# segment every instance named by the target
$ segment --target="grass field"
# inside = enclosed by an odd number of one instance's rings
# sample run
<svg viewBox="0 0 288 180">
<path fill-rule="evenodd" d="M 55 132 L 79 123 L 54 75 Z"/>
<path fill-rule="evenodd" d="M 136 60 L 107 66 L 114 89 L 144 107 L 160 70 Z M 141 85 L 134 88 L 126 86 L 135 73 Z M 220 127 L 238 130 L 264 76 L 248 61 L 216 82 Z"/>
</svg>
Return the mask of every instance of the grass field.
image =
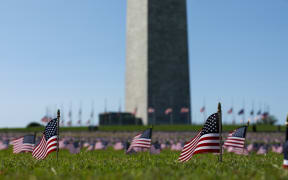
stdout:
<svg viewBox="0 0 288 180">
<path fill-rule="evenodd" d="M 266 155 L 257 155 L 241 156 L 228 153 L 223 155 L 223 162 L 219 164 L 217 155 L 209 154 L 196 155 L 192 160 L 187 163 L 181 163 L 177 162 L 179 152 L 164 151 L 157 155 L 151 155 L 147 153 L 143 153 L 131 155 L 125 155 L 123 151 L 115 151 L 110 149 L 101 151 L 83 152 L 74 155 L 70 154 L 66 151 L 59 152 L 59 160 L 58 165 L 56 159 L 56 153 L 52 153 L 43 161 L 37 161 L 32 158 L 30 154 L 12 154 L 12 149 L 0 151 L 1 168 L 0 171 L 0 179 L 32 179 L 30 180 L 39 179 L 166 179 L 214 179 L 267 179 L 271 180 L 276 179 L 288 179 L 288 171 L 282 169 L 283 156 L 278 154 L 270 153 Z"/>
<path fill-rule="evenodd" d="M 172 125 L 174 126 L 168 125 L 155 125 L 157 126 L 153 126 L 153 130 L 156 131 L 198 131 L 204 126 L 202 125 Z M 151 126 L 140 126 L 132 125 L 128 126 L 126 125 L 124 126 L 99 126 L 98 129 L 100 131 L 141 131 Z M 2 128 L 1 127 L 0 132 L 4 133 L 7 132 L 42 132 L 44 129 L 44 127 L 37 127 L 35 128 Z M 257 132 L 277 132 L 278 130 L 278 126 L 266 125 L 257 125 Z M 79 132 L 88 131 L 88 127 L 60 127 L 60 132 Z M 242 125 L 223 125 L 223 131 L 231 131 Z M 286 128 L 285 126 L 281 126 L 281 131 L 284 132 Z M 252 126 L 248 126 L 248 131 L 252 132 Z"/>
</svg>

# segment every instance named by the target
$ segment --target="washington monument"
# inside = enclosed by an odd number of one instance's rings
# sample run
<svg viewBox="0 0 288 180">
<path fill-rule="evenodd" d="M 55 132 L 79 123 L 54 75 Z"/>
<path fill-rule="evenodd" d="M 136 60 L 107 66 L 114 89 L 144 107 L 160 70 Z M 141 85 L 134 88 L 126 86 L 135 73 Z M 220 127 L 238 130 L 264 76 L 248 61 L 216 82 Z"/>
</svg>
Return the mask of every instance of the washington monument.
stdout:
<svg viewBox="0 0 288 180">
<path fill-rule="evenodd" d="M 144 124 L 191 124 L 190 113 L 190 96 L 188 50 L 187 20 L 186 7 L 186 0 L 127 0 L 127 15 L 126 74 L 126 88 L 125 107 L 127 112 L 135 112 L 136 116 L 142 119 Z"/>
</svg>

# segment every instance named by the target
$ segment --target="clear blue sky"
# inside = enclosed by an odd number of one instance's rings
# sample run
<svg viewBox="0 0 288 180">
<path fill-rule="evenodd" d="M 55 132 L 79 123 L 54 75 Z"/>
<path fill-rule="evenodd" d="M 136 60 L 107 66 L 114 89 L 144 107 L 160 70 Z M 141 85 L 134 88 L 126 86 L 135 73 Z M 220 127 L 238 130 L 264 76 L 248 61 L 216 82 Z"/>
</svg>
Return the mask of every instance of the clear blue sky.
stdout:
<svg viewBox="0 0 288 180">
<path fill-rule="evenodd" d="M 84 121 L 88 119 L 91 109 L 91 101 L 95 100 L 95 114 L 103 111 L 105 97 L 108 103 L 108 110 L 113 111 L 118 110 L 120 98 L 123 109 L 124 104 L 125 56 L 126 0 L 86 0 L 82 1 L 70 0 L 51 0 L 47 1 L 29 0 L 6 0 L 0 2 L 0 127 L 22 127 L 33 121 L 39 121 L 44 114 L 47 106 L 52 110 L 59 106 L 63 105 L 66 118 L 71 103 L 73 108 L 73 118 L 75 122 L 80 102 L 82 102 Z M 255 104 L 256 111 L 262 103 L 262 110 L 265 104 L 270 106 L 270 112 L 274 115 L 283 123 L 288 112 L 288 0 L 187 0 L 188 6 L 190 66 L 191 84 L 194 122 L 203 123 L 203 118 L 199 111 L 205 98 L 208 114 L 216 111 L 218 101 L 223 102 L 223 111 L 227 111 L 230 107 L 233 99 L 234 107 L 237 111 L 243 106 L 243 100 L 247 111 L 251 110 L 252 100 Z M 224 121 L 231 120 L 225 113 Z M 237 117 L 238 123 L 241 118 Z"/>
</svg>

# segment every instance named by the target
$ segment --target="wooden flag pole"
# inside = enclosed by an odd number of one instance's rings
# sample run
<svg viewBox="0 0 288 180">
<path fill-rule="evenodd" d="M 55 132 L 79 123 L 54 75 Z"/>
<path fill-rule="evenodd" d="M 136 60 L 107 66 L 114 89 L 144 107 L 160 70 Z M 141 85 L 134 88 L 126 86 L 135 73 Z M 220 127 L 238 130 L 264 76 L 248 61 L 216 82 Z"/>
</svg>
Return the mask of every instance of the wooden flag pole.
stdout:
<svg viewBox="0 0 288 180">
<path fill-rule="evenodd" d="M 219 162 L 222 162 L 222 153 L 223 155 L 222 148 L 222 115 L 221 104 L 219 101 L 218 106 L 218 111 L 219 125 L 219 137 L 220 149 Z"/>
<path fill-rule="evenodd" d="M 57 115 L 57 155 L 56 153 L 57 157 L 57 163 L 58 161 L 59 147 L 59 127 L 60 115 L 60 111 L 58 108 Z"/>
</svg>

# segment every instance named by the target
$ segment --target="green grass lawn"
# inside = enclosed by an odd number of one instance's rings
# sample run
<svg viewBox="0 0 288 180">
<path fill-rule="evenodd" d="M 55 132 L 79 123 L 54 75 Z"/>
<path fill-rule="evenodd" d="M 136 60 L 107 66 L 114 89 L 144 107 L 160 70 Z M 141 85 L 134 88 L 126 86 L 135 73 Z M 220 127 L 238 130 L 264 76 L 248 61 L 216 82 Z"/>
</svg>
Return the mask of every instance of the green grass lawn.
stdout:
<svg viewBox="0 0 288 180">
<path fill-rule="evenodd" d="M 231 154 L 224 154 L 222 163 L 218 163 L 218 156 L 211 154 L 195 155 L 190 162 L 184 163 L 177 162 L 179 152 L 164 151 L 157 155 L 151 155 L 147 153 L 143 153 L 132 155 L 125 155 L 123 151 L 106 150 L 100 151 L 84 152 L 74 155 L 70 154 L 66 151 L 59 152 L 59 162 L 56 161 L 56 153 L 50 154 L 47 159 L 40 161 L 34 160 L 30 154 L 12 154 L 12 149 L 0 151 L 1 168 L 0 169 L 0 179 L 32 179 L 102 179 L 175 179 L 214 179 L 267 179 L 271 180 L 276 179 L 288 179 L 288 170 L 283 170 L 282 167 L 283 156 L 278 154 L 270 153 L 266 156 L 262 155 L 255 155 L 243 156 Z"/>
<path fill-rule="evenodd" d="M 155 125 L 157 126 L 153 126 L 153 130 L 156 131 L 198 131 L 204 126 L 202 125 Z M 99 126 L 98 129 L 100 131 L 112 131 L 110 132 L 117 131 L 141 131 L 151 126 L 146 126 L 126 125 L 124 126 Z M 40 132 L 44 131 L 44 127 L 39 127 L 35 128 L 1 128 L 0 131 L 1 133 L 10 132 Z M 267 125 L 257 125 L 257 132 L 275 132 L 279 131 L 277 126 Z M 60 127 L 60 131 L 63 132 L 79 132 L 88 131 L 88 127 Z M 231 131 L 242 125 L 223 125 L 223 131 Z M 281 130 L 283 133 L 286 129 L 286 127 L 285 126 L 281 126 Z M 252 132 L 252 126 L 249 126 L 248 131 Z"/>
</svg>

